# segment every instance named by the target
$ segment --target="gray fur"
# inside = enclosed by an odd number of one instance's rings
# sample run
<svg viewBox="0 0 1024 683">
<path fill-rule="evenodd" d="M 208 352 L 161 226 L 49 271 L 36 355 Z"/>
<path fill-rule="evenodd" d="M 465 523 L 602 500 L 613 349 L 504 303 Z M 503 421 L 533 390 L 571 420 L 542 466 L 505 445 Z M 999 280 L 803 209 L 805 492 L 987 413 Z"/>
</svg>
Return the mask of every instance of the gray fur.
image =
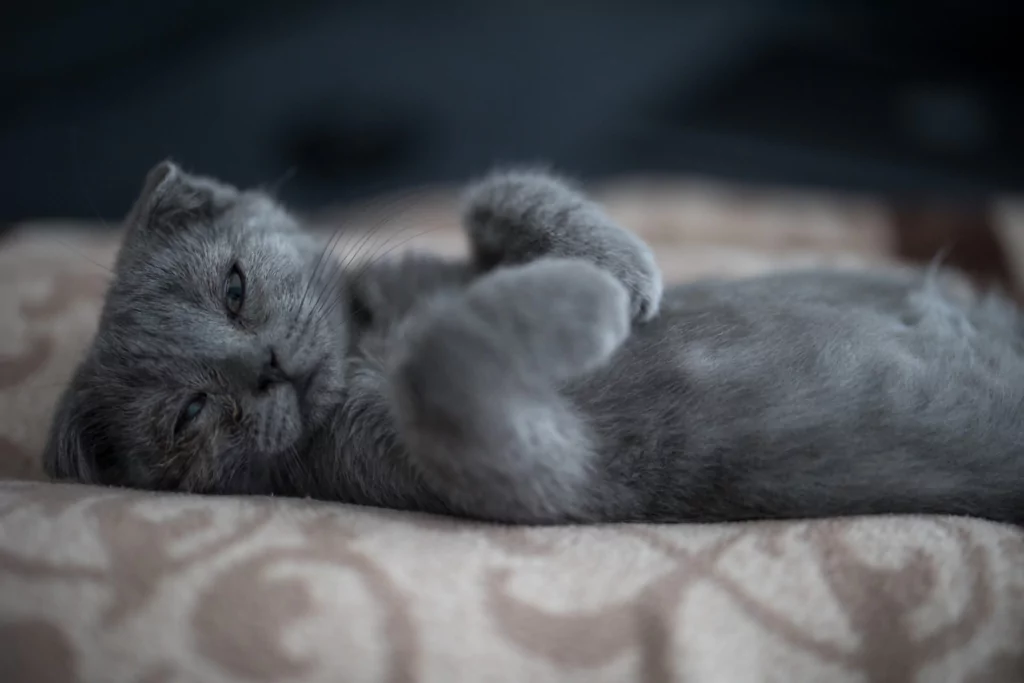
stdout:
<svg viewBox="0 0 1024 683">
<path fill-rule="evenodd" d="M 152 171 L 128 220 L 128 231 L 94 344 L 61 400 L 44 459 L 52 477 L 95 483 L 215 493 L 274 493 L 523 523 L 626 521 L 709 521 L 889 513 L 951 513 L 1024 523 L 1024 337 L 1019 311 L 1002 296 L 977 294 L 951 273 L 937 271 L 795 272 L 734 281 L 705 281 L 663 290 L 650 250 L 567 182 L 543 171 L 494 172 L 468 189 L 464 219 L 473 257 L 463 264 L 420 253 L 353 269 L 331 258 L 271 198 L 187 174 L 166 161 Z M 225 283 L 236 261 L 246 279 L 245 302 L 236 320 L 224 306 Z M 182 410 L 199 391 L 207 398 L 196 419 L 180 423 Z"/>
</svg>

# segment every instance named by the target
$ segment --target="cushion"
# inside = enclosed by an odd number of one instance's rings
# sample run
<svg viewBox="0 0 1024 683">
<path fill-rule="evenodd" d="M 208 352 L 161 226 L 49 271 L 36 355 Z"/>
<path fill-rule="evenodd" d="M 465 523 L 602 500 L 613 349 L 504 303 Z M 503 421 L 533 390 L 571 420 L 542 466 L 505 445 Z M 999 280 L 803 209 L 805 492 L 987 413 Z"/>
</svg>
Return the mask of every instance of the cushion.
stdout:
<svg viewBox="0 0 1024 683">
<path fill-rule="evenodd" d="M 119 234 L 101 226 L 39 222 L 14 228 L 0 243 L 0 636 L 0 681 L 280 682 L 305 681 L 924 681 L 1017 682 L 1024 680 L 1024 533 L 980 520 L 931 517 L 877 517 L 774 523 L 517 528 L 305 500 L 210 497 L 97 488 L 44 482 L 38 461 L 54 401 L 92 335 Z M 891 207 L 872 199 L 744 190 L 691 181 L 626 179 L 601 189 L 611 213 L 651 242 L 669 279 L 738 275 L 803 264 L 849 267 L 898 262 L 900 237 Z M 368 259 L 416 246 L 453 254 L 463 249 L 452 193 L 440 188 L 333 210 L 310 218 L 323 229 L 345 228 L 340 246 Z M 1013 241 L 1024 212 L 1009 202 L 993 213 L 1012 277 L 1023 250 Z"/>
</svg>

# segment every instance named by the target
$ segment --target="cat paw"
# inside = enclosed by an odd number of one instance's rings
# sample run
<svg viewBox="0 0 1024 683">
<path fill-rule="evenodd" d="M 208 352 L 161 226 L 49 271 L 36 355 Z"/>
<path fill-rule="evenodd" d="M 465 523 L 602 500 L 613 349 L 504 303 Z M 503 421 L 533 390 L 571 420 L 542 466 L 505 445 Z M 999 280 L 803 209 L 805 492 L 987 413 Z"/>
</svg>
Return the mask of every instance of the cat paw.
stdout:
<svg viewBox="0 0 1024 683">
<path fill-rule="evenodd" d="M 497 340 L 524 365 L 547 376 L 560 379 L 576 376 L 604 364 L 629 335 L 631 325 L 630 298 L 622 284 L 606 271 L 584 261 L 567 259 L 542 259 L 525 265 L 501 269 L 480 280 L 467 291 L 465 304 L 468 312 L 488 328 Z"/>
<path fill-rule="evenodd" d="M 523 264 L 544 257 L 575 259 L 586 261 L 609 272 L 625 287 L 629 297 L 630 316 L 633 321 L 643 322 L 657 316 L 663 292 L 662 277 L 650 248 L 635 235 L 616 224 L 598 205 L 564 179 L 541 170 L 508 170 L 493 173 L 469 187 L 465 195 L 463 221 L 470 238 L 475 260 L 484 269 L 505 265 Z"/>
<path fill-rule="evenodd" d="M 483 382 L 496 391 L 504 381 L 549 383 L 577 376 L 604 364 L 628 336 L 631 327 L 629 297 L 624 287 L 610 273 L 580 260 L 544 259 L 524 265 L 500 269 L 478 280 L 461 294 L 437 299 L 424 312 L 404 327 L 395 357 L 397 365 L 410 368 L 409 360 L 425 372 L 444 377 L 447 384 L 466 381 Z"/>
<path fill-rule="evenodd" d="M 608 270 L 625 286 L 629 294 L 631 319 L 636 322 L 646 322 L 654 318 L 659 313 L 663 289 L 663 285 L 660 272 L 651 253 L 645 248 L 645 255 L 634 255 L 636 258 L 624 258 L 617 264 L 607 266 Z"/>
</svg>

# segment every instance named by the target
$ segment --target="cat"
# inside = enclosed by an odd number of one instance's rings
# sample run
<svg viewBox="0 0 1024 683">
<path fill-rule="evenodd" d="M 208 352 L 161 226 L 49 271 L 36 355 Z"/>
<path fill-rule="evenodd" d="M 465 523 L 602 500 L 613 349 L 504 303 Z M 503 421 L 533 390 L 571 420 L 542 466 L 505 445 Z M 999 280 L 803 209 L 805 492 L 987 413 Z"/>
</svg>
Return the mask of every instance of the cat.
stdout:
<svg viewBox="0 0 1024 683">
<path fill-rule="evenodd" d="M 519 524 L 626 522 L 706 522 L 908 513 L 965 515 L 1018 524 L 1024 521 L 1024 331 L 1020 311 L 1002 294 L 976 292 L 946 269 L 784 272 L 736 280 L 706 280 L 665 288 L 651 249 L 616 223 L 571 181 L 540 168 L 497 169 L 468 186 L 463 217 L 471 253 L 461 261 L 416 253 L 346 269 L 272 197 L 190 173 L 168 160 L 152 168 L 126 221 L 126 234 L 92 345 L 59 402 L 44 455 L 45 469 L 55 479 L 156 490 L 305 497 Z"/>
</svg>

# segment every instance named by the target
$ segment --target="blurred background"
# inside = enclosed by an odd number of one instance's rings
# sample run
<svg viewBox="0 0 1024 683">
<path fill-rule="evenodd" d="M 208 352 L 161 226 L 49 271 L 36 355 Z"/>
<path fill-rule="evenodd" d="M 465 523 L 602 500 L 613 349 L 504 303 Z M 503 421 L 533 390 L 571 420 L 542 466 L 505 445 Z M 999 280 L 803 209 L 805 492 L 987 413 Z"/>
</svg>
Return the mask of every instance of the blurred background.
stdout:
<svg viewBox="0 0 1024 683">
<path fill-rule="evenodd" d="M 515 0 L 231 1 L 163 0 L 159 2 L 39 0 L 2 9 L 0 156 L 4 175 L 0 219 L 6 223 L 40 217 L 120 218 L 136 194 L 143 174 L 158 159 L 171 156 L 187 167 L 246 186 L 288 178 L 281 195 L 295 207 L 314 207 L 421 183 L 459 181 L 496 162 L 546 160 L 588 180 L 634 172 L 693 175 L 749 184 L 835 189 L 967 204 L 1024 187 L 1024 84 L 1014 58 L 1024 27 L 1014 3 L 889 0 Z"/>
<path fill-rule="evenodd" d="M 464 250 L 454 186 L 498 163 L 545 161 L 585 181 L 611 216 L 651 245 L 666 281 L 739 276 L 795 267 L 855 267 L 934 262 L 935 257 L 1024 298 L 1024 74 L 1016 62 L 1024 34 L 1024 1 L 990 0 L 288 0 L 35 0 L 9 3 L 0 10 L 0 396 L 15 432 L 0 433 L 0 476 L 37 477 L 50 407 L 92 335 L 122 234 L 116 228 L 138 194 L 145 172 L 162 158 L 242 186 L 269 185 L 320 234 L 346 268 L 412 247 L 453 255 Z"/>
</svg>

